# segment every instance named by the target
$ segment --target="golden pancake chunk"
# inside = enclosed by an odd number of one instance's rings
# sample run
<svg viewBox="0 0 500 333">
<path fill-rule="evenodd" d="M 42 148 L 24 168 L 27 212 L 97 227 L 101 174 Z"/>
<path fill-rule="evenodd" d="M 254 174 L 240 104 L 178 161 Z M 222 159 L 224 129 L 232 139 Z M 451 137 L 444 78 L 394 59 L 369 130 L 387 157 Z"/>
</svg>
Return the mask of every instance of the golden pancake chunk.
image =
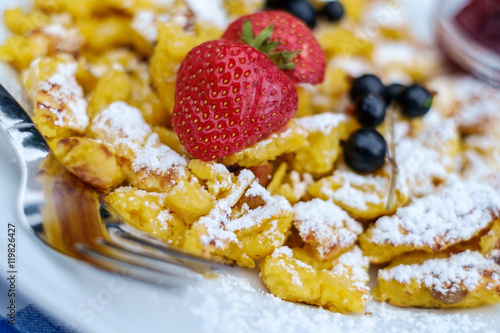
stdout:
<svg viewBox="0 0 500 333">
<path fill-rule="evenodd" d="M 184 242 L 184 235 L 189 228 L 189 225 L 183 221 L 181 217 L 169 207 L 165 206 L 165 200 L 166 194 L 154 192 L 148 192 L 131 187 L 119 187 L 112 193 L 106 197 L 106 201 L 113 207 L 115 211 L 123 217 L 133 226 L 143 231 L 145 231 L 162 239 L 168 244 L 178 247 L 182 247 Z"/>
<path fill-rule="evenodd" d="M 394 215 L 381 217 L 360 236 L 360 245 L 367 257 L 374 263 L 386 263 L 399 254 L 415 250 L 421 250 L 429 253 L 445 249 L 457 243 L 469 240 L 478 235 L 492 224 L 494 220 L 500 217 L 500 197 L 492 188 L 485 184 L 473 181 L 457 182 L 436 193 L 415 200 L 405 207 L 399 208 Z"/>
<path fill-rule="evenodd" d="M 221 162 L 225 165 L 230 166 L 235 164 L 244 167 L 251 167 L 259 165 L 265 161 L 274 160 L 279 156 L 284 154 L 293 152 L 307 144 L 306 135 L 293 119 L 292 119 L 284 129 L 279 132 L 271 134 L 267 139 L 262 140 L 255 144 L 231 155 L 223 158 Z"/>
<path fill-rule="evenodd" d="M 223 193 L 230 190 L 236 180 L 236 177 L 228 171 L 224 165 L 214 162 L 204 162 L 201 160 L 196 159 L 192 159 L 189 163 L 188 167 L 194 175 L 204 182 L 210 194 L 215 197 L 219 197 Z"/>
<path fill-rule="evenodd" d="M 500 265 L 500 219 L 497 219 L 491 228 L 488 233 L 481 237 L 480 242 L 480 246 L 482 254 L 487 258 L 491 259 Z"/>
<path fill-rule="evenodd" d="M 92 121 L 89 131 L 90 136 L 107 144 L 115 149 L 117 156 L 130 159 L 137 156 L 137 151 L 146 144 L 147 138 L 152 132 L 151 128 L 145 122 L 139 110 L 123 102 L 114 102 L 95 116 Z"/>
<path fill-rule="evenodd" d="M 429 82 L 429 87 L 437 91 L 433 104 L 435 109 L 441 114 L 454 120 L 457 124 L 462 134 L 483 134 L 499 128 L 500 120 L 500 115 L 498 111 L 500 107 L 500 103 L 499 90 L 479 80 L 467 75 L 448 75 L 435 78 Z"/>
<path fill-rule="evenodd" d="M 362 175 L 357 173 L 342 165 L 334 171 L 332 176 L 325 177 L 312 184 L 308 189 L 308 193 L 313 197 L 319 198 L 332 201 L 350 214 L 354 218 L 362 220 L 370 220 L 386 214 L 391 214 L 399 207 L 405 204 L 409 200 L 410 190 L 407 183 L 407 180 L 402 177 L 398 177 L 394 199 L 391 210 L 387 211 L 386 208 L 387 197 L 390 190 L 390 168 L 387 163 L 384 168 L 373 174 Z"/>
<path fill-rule="evenodd" d="M 70 16 L 65 15 L 61 15 L 56 18 L 47 15 L 39 11 L 35 11 L 31 13 L 24 14 L 22 9 L 17 8 L 5 11 L 5 20 L 9 27 L 16 35 L 7 38 L 5 45 L 0 45 L 0 59 L 8 62 L 20 70 L 28 68 L 33 61 L 40 57 L 55 56 L 66 53 L 75 56 L 79 54 L 82 45 L 84 41 L 81 33 L 74 25 Z"/>
<path fill-rule="evenodd" d="M 459 133 L 455 123 L 451 120 L 442 118 L 436 113 L 431 112 L 424 117 L 419 124 L 412 126 L 421 128 L 411 128 L 408 122 L 401 122 L 397 128 L 401 130 L 402 137 L 396 142 L 396 160 L 399 170 L 399 177 L 407 180 L 410 191 L 411 197 L 421 197 L 427 194 L 434 193 L 438 187 L 453 180 L 456 162 L 455 158 L 459 150 Z M 410 132 L 411 130 L 418 133 L 412 134 L 404 132 Z"/>
<path fill-rule="evenodd" d="M 251 171 L 245 169 L 241 171 L 231 189 L 220 196 L 209 213 L 193 224 L 186 246 L 189 251 L 206 255 L 210 254 L 224 257 L 236 261 L 238 265 L 253 267 L 256 260 L 263 258 L 285 242 L 286 236 L 292 222 L 292 210 L 290 204 L 281 196 L 272 197 L 263 187 L 259 185 Z"/>
<path fill-rule="evenodd" d="M 184 1 L 177 1 L 177 6 L 168 6 L 172 8 L 165 8 L 158 12 L 158 11 L 147 9 L 135 12 L 131 23 L 134 45 L 140 53 L 150 56 L 152 54 L 154 47 L 158 40 L 158 25 L 161 23 L 171 22 L 177 25 L 187 32 L 193 29 L 195 23 L 196 17 Z"/>
<path fill-rule="evenodd" d="M 284 197 L 292 204 L 294 204 L 298 202 L 306 196 L 308 186 L 314 182 L 312 175 L 308 173 L 301 174 L 294 170 L 287 172 L 288 166 L 287 162 L 282 162 L 274 174 L 271 181 L 267 187 L 267 188 L 271 193 L 280 195 Z"/>
<path fill-rule="evenodd" d="M 92 121 L 90 132 L 93 137 L 104 142 L 116 151 L 117 156 L 123 157 L 122 166 L 130 183 L 137 187 L 145 190 L 158 191 L 166 190 L 175 185 L 180 179 L 189 177 L 186 159 L 161 142 L 157 134 L 152 132 L 151 128 L 146 124 L 139 110 L 122 102 L 115 102 L 96 116 Z"/>
<path fill-rule="evenodd" d="M 344 211 L 332 202 L 316 198 L 310 201 L 297 203 L 293 207 L 294 214 L 293 223 L 300 235 L 303 241 L 311 245 L 315 255 L 320 260 L 327 260 L 337 256 L 342 251 L 353 246 L 357 240 L 357 236 L 363 232 L 362 225 L 353 219 Z"/>
<path fill-rule="evenodd" d="M 87 101 L 85 100 L 83 91 L 76 81 L 75 76 L 77 69 L 77 63 L 70 57 L 65 55 L 61 55 L 54 58 L 39 58 L 32 63 L 29 69 L 23 76 L 24 83 L 27 88 L 28 94 L 34 104 L 34 114 L 33 121 L 45 137 L 51 139 L 56 137 L 61 138 L 83 133 L 89 124 L 89 119 L 86 112 L 87 108 Z"/>
<path fill-rule="evenodd" d="M 310 173 L 314 175 L 323 175 L 332 171 L 335 163 L 340 153 L 340 140 L 345 139 L 347 135 L 355 125 L 352 119 L 343 114 L 334 114 L 329 112 L 306 117 L 297 118 L 296 123 L 302 131 L 307 132 L 307 145 L 296 150 L 292 161 L 292 168 L 299 173 Z"/>
<path fill-rule="evenodd" d="M 385 40 L 374 45 L 371 55 L 374 66 L 380 71 L 389 76 L 391 72 L 397 71 L 409 75 L 412 81 L 419 81 L 426 77 L 428 72 L 436 72 L 440 70 L 441 62 L 441 55 L 436 49 L 422 43 L 411 42 L 400 40 L 395 41 Z"/>
<path fill-rule="evenodd" d="M 71 137 L 59 140 L 52 148 L 55 155 L 65 168 L 79 178 L 92 186 L 104 191 L 109 191 L 110 188 L 115 187 L 120 184 L 125 180 L 125 176 L 112 150 L 107 146 L 100 142 L 84 137 Z"/>
<path fill-rule="evenodd" d="M 363 255 L 360 249 L 356 247 L 332 260 L 330 269 L 317 268 L 297 257 L 295 251 L 284 245 L 276 250 L 261 262 L 261 277 L 268 288 L 273 294 L 285 300 L 322 306 L 332 311 L 345 313 L 350 312 L 362 312 L 365 304 L 369 297 L 369 288 L 365 285 L 368 281 L 368 261 Z M 306 261 L 315 261 L 311 253 Z M 307 254 L 301 252 L 302 257 Z"/>
<path fill-rule="evenodd" d="M 352 119 L 343 114 L 325 113 L 312 116 L 298 118 L 290 122 L 285 129 L 280 132 L 276 133 L 252 146 L 246 148 L 241 151 L 222 159 L 222 163 L 226 165 L 231 165 L 235 164 L 245 167 L 251 167 L 259 165 L 266 161 L 275 159 L 279 156 L 285 154 L 293 153 L 293 158 L 291 164 L 292 169 L 302 173 L 310 173 L 320 175 L 332 171 L 340 152 L 340 140 L 344 138 L 353 124 Z"/>
<path fill-rule="evenodd" d="M 412 306 L 430 308 L 471 307 L 487 304 L 500 303 L 500 267 L 492 261 L 483 257 L 480 253 L 467 250 L 460 253 L 451 255 L 443 254 L 433 256 L 428 254 L 418 253 L 403 256 L 386 268 L 379 270 L 378 277 L 379 285 L 374 293 L 376 298 L 390 303 L 397 306 L 406 307 Z"/>
</svg>

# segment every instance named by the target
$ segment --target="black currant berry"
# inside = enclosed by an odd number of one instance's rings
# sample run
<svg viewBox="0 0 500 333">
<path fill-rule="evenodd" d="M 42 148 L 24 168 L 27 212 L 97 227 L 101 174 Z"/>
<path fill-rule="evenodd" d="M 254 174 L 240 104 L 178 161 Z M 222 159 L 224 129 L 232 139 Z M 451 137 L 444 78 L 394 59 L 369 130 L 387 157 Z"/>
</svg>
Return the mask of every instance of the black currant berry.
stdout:
<svg viewBox="0 0 500 333">
<path fill-rule="evenodd" d="M 379 125 L 384 121 L 386 113 L 386 104 L 380 96 L 372 94 L 367 94 L 369 95 L 362 96 L 356 100 L 355 109 L 355 116 L 360 124 L 365 127 L 375 127 Z"/>
<path fill-rule="evenodd" d="M 284 9 L 289 1 L 290 0 L 267 0 L 266 3 L 266 7 L 272 9 Z"/>
<path fill-rule="evenodd" d="M 352 133 L 344 146 L 343 156 L 346 164 L 353 170 L 360 173 L 370 173 L 376 171 L 382 167 L 385 162 L 385 158 L 387 151 L 387 144 L 383 136 L 374 129 L 369 127 L 358 130 Z"/>
<path fill-rule="evenodd" d="M 398 83 L 394 83 L 385 87 L 384 94 L 384 98 L 387 105 L 391 105 L 390 104 L 393 100 L 397 100 L 399 96 L 404 90 L 406 87 L 403 85 Z"/>
<path fill-rule="evenodd" d="M 408 87 L 399 95 L 398 102 L 402 110 L 402 114 L 410 118 L 420 117 L 426 114 L 429 110 L 432 104 L 433 97 L 428 90 L 421 86 L 416 84 L 413 84 Z"/>
<path fill-rule="evenodd" d="M 328 20 L 329 21 L 334 22 L 338 21 L 343 17 L 344 13 L 344 9 L 341 3 L 337 0 L 333 1 L 331 1 L 326 4 L 323 10 L 324 15 L 325 15 Z"/>
<path fill-rule="evenodd" d="M 370 74 L 365 74 L 353 80 L 350 92 L 350 96 L 352 101 L 356 101 L 360 97 L 368 94 L 372 94 L 376 95 L 383 96 L 384 92 L 384 86 L 381 81 L 377 76 Z"/>
<path fill-rule="evenodd" d="M 315 27 L 316 23 L 316 14 L 313 6 L 306 0 L 289 0 L 283 9 L 288 12 L 306 23 L 311 29 Z"/>
</svg>

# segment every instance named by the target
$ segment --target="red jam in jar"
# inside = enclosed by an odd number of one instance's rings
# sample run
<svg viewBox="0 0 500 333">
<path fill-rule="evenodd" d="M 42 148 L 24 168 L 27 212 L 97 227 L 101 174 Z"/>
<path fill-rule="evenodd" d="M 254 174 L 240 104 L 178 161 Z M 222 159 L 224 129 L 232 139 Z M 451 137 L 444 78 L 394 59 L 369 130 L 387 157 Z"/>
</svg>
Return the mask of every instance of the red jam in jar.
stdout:
<svg viewBox="0 0 500 333">
<path fill-rule="evenodd" d="M 459 27 L 472 39 L 478 43 L 495 52 L 500 54 L 500 0 L 473 0 L 463 8 L 461 10 L 455 18 L 455 20 Z"/>
</svg>

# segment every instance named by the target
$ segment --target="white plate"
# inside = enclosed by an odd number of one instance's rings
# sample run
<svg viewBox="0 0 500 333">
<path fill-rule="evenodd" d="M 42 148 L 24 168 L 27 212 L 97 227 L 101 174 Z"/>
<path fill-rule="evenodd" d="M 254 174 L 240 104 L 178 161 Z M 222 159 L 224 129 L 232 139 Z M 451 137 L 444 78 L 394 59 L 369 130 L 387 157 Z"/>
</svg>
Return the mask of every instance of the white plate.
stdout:
<svg viewBox="0 0 500 333">
<path fill-rule="evenodd" d="M 124 278 L 93 268 L 83 263 L 56 253 L 43 245 L 22 226 L 17 216 L 15 195 L 19 181 L 18 165 L 4 135 L 0 135 L 0 210 L 1 214 L 0 247 L 0 259 L 1 280 L 5 280 L 6 268 L 6 223 L 15 223 L 17 233 L 17 289 L 58 317 L 83 332 L 283 332 L 440 332 L 498 332 L 500 325 L 500 306 L 486 307 L 469 310 L 405 310 L 374 302 L 369 303 L 366 311 L 373 315 L 342 315 L 316 308 L 282 301 L 268 294 L 259 279 L 255 271 L 236 268 L 228 270 L 232 273 L 219 279 L 202 281 L 182 290 L 163 288 Z M 0 63 L 0 81 L 20 100 L 25 100 L 14 71 Z M 31 0 L 0 1 L 0 14 L 8 6 L 20 5 L 28 6 Z M 2 290 L 0 298 L 0 314 L 5 315 L 6 294 Z M 0 42 L 7 36 L 5 27 L 0 26 Z M 425 26 L 421 31 L 422 36 L 429 36 Z"/>
</svg>

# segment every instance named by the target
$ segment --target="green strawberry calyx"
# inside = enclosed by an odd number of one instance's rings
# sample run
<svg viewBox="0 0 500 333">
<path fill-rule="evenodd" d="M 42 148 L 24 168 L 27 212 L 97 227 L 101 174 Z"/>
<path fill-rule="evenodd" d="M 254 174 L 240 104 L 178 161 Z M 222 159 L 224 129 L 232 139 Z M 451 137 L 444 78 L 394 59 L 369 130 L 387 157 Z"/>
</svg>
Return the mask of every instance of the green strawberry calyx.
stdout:
<svg viewBox="0 0 500 333">
<path fill-rule="evenodd" d="M 269 56 L 269 57 L 281 70 L 291 70 L 295 68 L 296 64 L 292 61 L 298 54 L 302 50 L 292 51 L 284 51 L 274 52 L 280 46 L 281 42 L 277 41 L 270 42 L 270 39 L 273 32 L 273 23 L 264 29 L 254 38 L 254 32 L 251 24 L 249 20 L 245 20 L 242 27 L 241 38 L 243 42 L 253 47 Z"/>
</svg>

